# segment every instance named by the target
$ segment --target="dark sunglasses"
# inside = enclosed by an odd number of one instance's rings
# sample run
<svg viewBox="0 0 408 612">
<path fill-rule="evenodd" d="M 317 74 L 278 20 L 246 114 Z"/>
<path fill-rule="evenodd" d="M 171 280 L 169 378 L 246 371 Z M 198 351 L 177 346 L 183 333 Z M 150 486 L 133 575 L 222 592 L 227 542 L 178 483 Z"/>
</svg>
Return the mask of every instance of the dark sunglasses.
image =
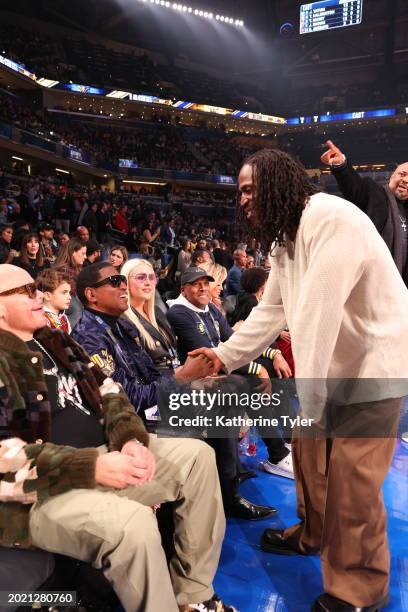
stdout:
<svg viewBox="0 0 408 612">
<path fill-rule="evenodd" d="M 37 289 L 37 287 L 35 283 L 28 283 L 30 284 L 23 285 L 23 286 L 12 289 L 0 293 L 0 296 L 9 296 L 19 294 L 26 294 L 28 295 L 30 299 L 34 299 L 36 295 Z"/>
<path fill-rule="evenodd" d="M 127 280 L 125 276 L 123 275 L 113 275 L 99 281 L 93 285 L 89 286 L 92 288 L 98 288 L 108 284 L 112 286 L 114 288 L 119 288 L 122 283 L 126 284 L 127 286 Z"/>
</svg>

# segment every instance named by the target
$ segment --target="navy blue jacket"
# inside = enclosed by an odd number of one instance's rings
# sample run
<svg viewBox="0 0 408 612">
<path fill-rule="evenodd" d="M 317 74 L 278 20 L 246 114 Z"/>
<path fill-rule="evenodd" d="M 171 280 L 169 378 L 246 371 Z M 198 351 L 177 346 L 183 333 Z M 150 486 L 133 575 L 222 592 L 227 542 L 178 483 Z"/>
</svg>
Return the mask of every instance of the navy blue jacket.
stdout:
<svg viewBox="0 0 408 612">
<path fill-rule="evenodd" d="M 211 313 L 199 313 L 195 312 L 183 305 L 176 304 L 168 310 L 167 315 L 168 320 L 177 338 L 177 349 L 180 360 L 183 364 L 187 356 L 187 353 L 197 348 L 206 347 L 211 348 L 217 346 L 220 341 L 224 342 L 234 333 L 226 319 L 214 304 L 209 304 L 209 309 Z M 219 333 L 217 331 L 212 320 L 211 314 L 217 326 Z M 205 325 L 210 336 L 210 339 L 205 330 Z"/>
<path fill-rule="evenodd" d="M 71 335 L 87 352 L 90 356 L 92 361 L 100 367 L 106 375 L 122 385 L 134 407 L 136 412 L 143 411 L 157 404 L 157 386 L 160 375 L 149 356 L 140 345 L 138 329 L 123 316 L 117 320 L 119 330 L 114 333 L 109 325 L 90 311 L 84 310 L 82 316 Z"/>
<path fill-rule="evenodd" d="M 195 349 L 203 347 L 208 348 L 214 348 L 221 342 L 227 341 L 234 332 L 227 320 L 214 304 L 209 303 L 209 312 L 196 312 L 184 305 L 180 304 L 176 304 L 169 309 L 167 313 L 168 320 L 177 338 L 177 351 L 182 364 L 187 357 L 187 353 Z M 253 361 L 246 365 L 234 371 L 235 373 L 245 375 L 258 375 L 262 364 L 257 361 Z M 270 350 L 268 349 L 260 356 L 269 359 Z"/>
<path fill-rule="evenodd" d="M 235 295 L 239 293 L 242 289 L 240 284 L 240 280 L 242 275 L 243 269 L 235 265 L 233 265 L 230 269 L 227 276 L 226 283 L 226 291 L 227 295 Z"/>
</svg>

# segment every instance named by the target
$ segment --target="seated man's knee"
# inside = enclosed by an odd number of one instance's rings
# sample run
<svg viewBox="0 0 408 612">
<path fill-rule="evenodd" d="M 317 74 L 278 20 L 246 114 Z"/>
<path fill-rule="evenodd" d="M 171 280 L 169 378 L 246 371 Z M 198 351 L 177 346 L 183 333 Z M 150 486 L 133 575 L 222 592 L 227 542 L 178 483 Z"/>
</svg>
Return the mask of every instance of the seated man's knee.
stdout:
<svg viewBox="0 0 408 612">
<path fill-rule="evenodd" d="M 127 543 L 135 538 L 138 546 L 144 545 L 146 548 L 157 545 L 161 546 L 161 537 L 156 516 L 154 513 L 152 508 L 148 506 L 139 507 L 137 513 L 122 527 Z"/>
<path fill-rule="evenodd" d="M 205 442 L 200 440 L 192 440 L 193 444 L 194 443 L 191 455 L 195 457 L 197 461 L 204 465 L 206 464 L 209 466 L 216 465 L 215 452 L 211 446 Z"/>
</svg>

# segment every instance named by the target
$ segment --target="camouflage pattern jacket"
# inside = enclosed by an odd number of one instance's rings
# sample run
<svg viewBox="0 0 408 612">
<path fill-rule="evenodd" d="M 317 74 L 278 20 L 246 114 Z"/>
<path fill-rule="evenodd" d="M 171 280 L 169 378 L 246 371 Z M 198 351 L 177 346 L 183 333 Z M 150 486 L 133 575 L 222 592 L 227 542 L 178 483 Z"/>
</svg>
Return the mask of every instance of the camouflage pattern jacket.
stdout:
<svg viewBox="0 0 408 612">
<path fill-rule="evenodd" d="M 31 547 L 29 528 L 29 513 L 31 504 L 65 492 L 73 488 L 95 488 L 95 464 L 98 452 L 95 448 L 77 448 L 49 443 L 51 428 L 51 406 L 47 398 L 47 388 L 43 372 L 41 352 L 31 352 L 24 342 L 11 333 L 0 330 L 0 546 Z M 79 391 L 89 407 L 103 420 L 106 442 L 110 450 L 120 450 L 125 442 L 135 438 L 148 446 L 148 434 L 123 390 L 112 392 L 112 387 L 105 375 L 89 358 L 85 352 L 71 337 L 60 331 L 44 328 L 35 336 L 57 362 L 61 363 L 76 379 Z"/>
</svg>

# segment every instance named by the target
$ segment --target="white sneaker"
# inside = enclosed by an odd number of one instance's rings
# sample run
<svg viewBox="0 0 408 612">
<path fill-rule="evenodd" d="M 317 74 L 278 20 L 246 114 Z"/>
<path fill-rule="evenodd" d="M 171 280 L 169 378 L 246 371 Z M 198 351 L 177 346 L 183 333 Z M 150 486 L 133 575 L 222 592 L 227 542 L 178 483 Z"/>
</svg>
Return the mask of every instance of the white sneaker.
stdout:
<svg viewBox="0 0 408 612">
<path fill-rule="evenodd" d="M 214 595 L 211 600 L 201 603 L 195 604 L 191 604 L 185 607 L 179 607 L 182 612 L 192 611 L 199 612 L 238 612 L 238 610 L 232 606 L 226 604 L 216 595 Z"/>
<path fill-rule="evenodd" d="M 272 463 L 268 460 L 262 463 L 262 466 L 265 471 L 271 474 L 279 475 L 280 476 L 291 479 L 294 479 L 294 475 L 293 468 L 292 458 L 291 454 L 289 454 L 277 464 Z"/>
<path fill-rule="evenodd" d="M 406 432 L 401 435 L 401 440 L 404 446 L 404 447 L 408 448 L 408 432 Z"/>
</svg>

